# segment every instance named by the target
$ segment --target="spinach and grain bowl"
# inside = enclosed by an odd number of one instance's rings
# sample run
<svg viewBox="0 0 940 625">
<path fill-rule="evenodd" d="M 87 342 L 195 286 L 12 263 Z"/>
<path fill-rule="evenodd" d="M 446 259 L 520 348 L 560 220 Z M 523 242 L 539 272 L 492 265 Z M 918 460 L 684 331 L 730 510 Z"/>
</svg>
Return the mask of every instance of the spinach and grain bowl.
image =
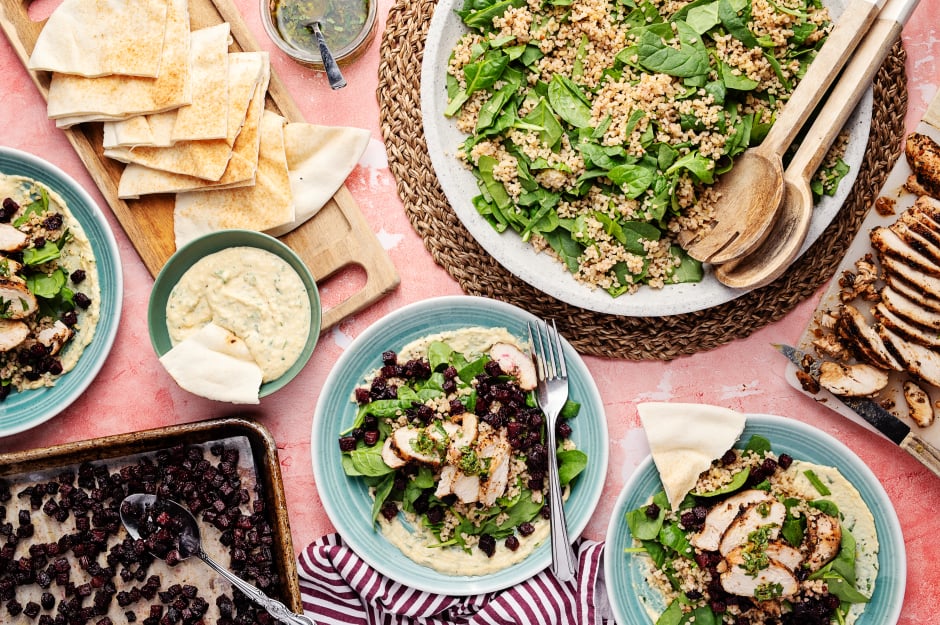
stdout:
<svg viewBox="0 0 940 625">
<path fill-rule="evenodd" d="M 474 173 L 480 191 L 473 206 L 499 233 L 511 229 L 536 250 L 554 256 L 580 283 L 618 295 L 634 292 L 642 285 L 659 288 L 672 283 L 701 281 L 704 269 L 676 243 L 679 231 L 695 231 L 711 222 L 715 179 L 732 169 L 735 157 L 762 140 L 832 28 L 828 10 L 817 0 L 466 0 L 457 14 L 468 30 L 453 48 L 446 71 L 447 103 L 445 113 L 466 137 L 456 155 Z M 829 162 L 819 192 L 830 193 L 847 168 L 840 158 Z"/>
</svg>

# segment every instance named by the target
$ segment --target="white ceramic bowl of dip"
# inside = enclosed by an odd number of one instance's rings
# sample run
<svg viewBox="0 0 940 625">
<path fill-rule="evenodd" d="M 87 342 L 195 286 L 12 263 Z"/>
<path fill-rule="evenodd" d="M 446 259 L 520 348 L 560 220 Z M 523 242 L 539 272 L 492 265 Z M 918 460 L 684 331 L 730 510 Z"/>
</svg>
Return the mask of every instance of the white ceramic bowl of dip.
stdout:
<svg viewBox="0 0 940 625">
<path fill-rule="evenodd" d="M 254 248 L 271 253 L 287 263 L 299 277 L 303 284 L 310 307 L 309 330 L 299 355 L 290 367 L 278 377 L 260 385 L 259 397 L 264 397 L 282 388 L 300 372 L 309 360 L 318 340 L 321 321 L 321 305 L 315 279 L 301 258 L 289 247 L 277 239 L 261 232 L 246 230 L 224 230 L 205 235 L 188 243 L 172 255 L 156 278 L 149 302 L 148 313 L 148 325 L 152 345 L 158 356 L 162 356 L 172 348 L 174 344 L 167 321 L 167 306 L 171 293 L 186 272 L 198 262 L 210 255 L 232 248 L 245 247 Z"/>
</svg>

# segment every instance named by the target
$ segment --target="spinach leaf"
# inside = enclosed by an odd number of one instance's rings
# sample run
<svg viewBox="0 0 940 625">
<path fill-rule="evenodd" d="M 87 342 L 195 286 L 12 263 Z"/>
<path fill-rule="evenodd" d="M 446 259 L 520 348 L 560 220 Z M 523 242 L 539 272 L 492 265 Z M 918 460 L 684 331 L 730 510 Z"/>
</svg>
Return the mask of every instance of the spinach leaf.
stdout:
<svg viewBox="0 0 940 625">
<path fill-rule="evenodd" d="M 542 143 L 549 147 L 554 147 L 560 140 L 564 130 L 546 99 L 544 97 L 539 99 L 538 104 L 522 119 L 525 121 L 539 127 L 539 137 Z"/>
<path fill-rule="evenodd" d="M 673 600 L 667 607 L 657 620 L 655 625 L 680 625 L 683 621 L 683 613 L 679 600 Z"/>
<path fill-rule="evenodd" d="M 504 52 L 497 50 L 492 50 L 485 53 L 481 60 L 464 65 L 463 71 L 467 86 L 466 90 L 468 96 L 479 90 L 489 89 L 500 79 L 509 62 L 509 57 Z"/>
<path fill-rule="evenodd" d="M 464 9 L 457 12 L 466 26 L 470 28 L 485 31 L 493 29 L 493 19 L 502 15 L 510 7 L 518 7 L 524 4 L 524 0 L 502 0 L 491 4 L 464 3 Z M 468 8 L 468 4 L 472 4 L 472 8 Z"/>
<path fill-rule="evenodd" d="M 591 105 L 576 83 L 560 74 L 555 74 L 548 86 L 548 100 L 553 110 L 564 120 L 576 127 L 581 128 L 590 126 L 591 120 Z"/>
<path fill-rule="evenodd" d="M 729 483 L 711 491 L 700 493 L 694 493 L 696 497 L 710 498 L 734 492 L 744 486 L 750 474 L 750 468 L 746 467 L 734 475 Z"/>
<path fill-rule="evenodd" d="M 557 456 L 560 463 L 559 470 L 559 476 L 562 487 L 567 485 L 586 468 L 588 461 L 588 457 L 583 451 L 576 449 L 572 449 L 558 452 Z"/>
<path fill-rule="evenodd" d="M 656 176 L 656 168 L 646 162 L 642 161 L 634 164 L 626 164 L 617 166 L 611 169 L 607 175 L 614 183 L 619 185 L 627 196 L 632 199 L 637 198 L 645 192 L 655 180 Z"/>
<path fill-rule="evenodd" d="M 696 151 L 684 155 L 677 160 L 664 172 L 668 175 L 679 172 L 681 170 L 685 170 L 692 174 L 698 181 L 707 184 L 712 184 L 714 181 L 714 161 L 701 155 Z"/>
<path fill-rule="evenodd" d="M 549 244 L 566 266 L 570 272 L 574 273 L 578 271 L 579 265 L 578 259 L 583 251 L 583 247 L 571 236 L 570 231 L 565 228 L 557 228 L 552 231 L 543 233 L 543 235 Z"/>
<path fill-rule="evenodd" d="M 625 518 L 633 538 L 642 541 L 652 541 L 659 537 L 669 505 L 664 492 L 660 491 L 653 499 L 652 503 L 658 507 L 658 514 L 651 518 L 647 513 L 650 504 L 645 505 L 627 512 Z"/>
<path fill-rule="evenodd" d="M 369 447 L 360 441 L 356 448 L 350 452 L 345 452 L 344 457 L 348 457 L 350 462 L 349 468 L 353 470 L 351 474 L 349 470 L 346 471 L 348 475 L 375 476 L 380 476 L 395 472 L 382 460 L 381 453 L 381 445 L 377 444 Z M 344 462 L 344 470 L 347 466 Z"/>
<path fill-rule="evenodd" d="M 374 527 L 382 507 L 393 489 L 394 483 L 394 474 L 390 474 L 375 488 L 375 497 L 373 502 L 371 519 Z"/>
<path fill-rule="evenodd" d="M 48 299 L 55 298 L 62 290 L 65 286 L 67 277 L 65 272 L 62 268 L 58 268 L 49 274 L 37 273 L 26 277 L 26 283 L 27 289 L 37 297 Z"/>
<path fill-rule="evenodd" d="M 638 52 L 639 62 L 643 67 L 651 71 L 659 72 L 678 77 L 690 77 L 707 74 L 709 67 L 709 56 L 699 34 L 684 21 L 676 21 L 680 46 L 678 50 L 664 43 L 663 39 L 651 29 L 644 30 L 639 42 Z"/>
<path fill-rule="evenodd" d="M 757 88 L 759 82 L 748 77 L 742 73 L 735 73 L 735 69 L 723 61 L 720 63 L 720 73 L 724 86 L 730 89 L 741 91 L 752 91 Z"/>
<path fill-rule="evenodd" d="M 748 48 L 753 48 L 759 46 L 758 40 L 752 32 L 746 26 L 747 18 L 742 18 L 731 4 L 729 0 L 719 0 L 719 17 L 721 22 L 728 32 Z"/>
<path fill-rule="evenodd" d="M 701 262 L 691 257 L 679 246 L 674 245 L 670 247 L 671 256 L 680 258 L 680 263 L 678 267 L 671 268 L 668 272 L 668 278 L 666 282 L 670 284 L 683 283 L 696 283 L 701 281 L 704 274 L 704 270 Z"/>
</svg>

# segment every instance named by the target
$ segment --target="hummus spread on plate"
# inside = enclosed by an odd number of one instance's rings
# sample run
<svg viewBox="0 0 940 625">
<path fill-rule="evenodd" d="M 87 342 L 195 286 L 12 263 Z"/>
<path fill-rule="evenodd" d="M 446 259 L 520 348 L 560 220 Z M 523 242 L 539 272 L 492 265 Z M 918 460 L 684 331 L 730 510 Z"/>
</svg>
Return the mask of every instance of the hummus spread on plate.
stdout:
<svg viewBox="0 0 940 625">
<path fill-rule="evenodd" d="M 166 312 L 168 330 L 172 343 L 176 345 L 208 324 L 213 323 L 226 329 L 244 342 L 263 374 L 263 383 L 277 379 L 291 367 L 302 353 L 310 331 L 311 311 L 309 298 L 302 279 L 287 262 L 271 252 L 248 246 L 240 246 L 219 251 L 202 258 L 184 273 L 169 295 Z"/>
<path fill-rule="evenodd" d="M 24 176 L 0 174 L 0 197 L 3 201 L 0 224 L 0 374 L 6 389 L 26 390 L 53 385 L 58 377 L 74 368 L 84 350 L 93 338 L 100 313 L 100 286 L 96 263 L 90 243 L 80 223 L 69 210 L 63 198 L 40 182 Z"/>
</svg>

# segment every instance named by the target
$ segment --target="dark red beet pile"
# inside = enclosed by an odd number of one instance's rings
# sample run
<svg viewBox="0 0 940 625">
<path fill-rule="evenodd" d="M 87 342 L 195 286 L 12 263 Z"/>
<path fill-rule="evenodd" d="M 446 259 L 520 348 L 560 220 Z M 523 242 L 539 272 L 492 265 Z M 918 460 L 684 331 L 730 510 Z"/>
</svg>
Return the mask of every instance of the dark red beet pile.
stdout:
<svg viewBox="0 0 940 625">
<path fill-rule="evenodd" d="M 177 501 L 189 508 L 203 524 L 214 525 L 221 533 L 221 542 L 229 550 L 231 570 L 270 595 L 278 596 L 279 579 L 273 565 L 273 528 L 267 516 L 263 498 L 242 485 L 238 470 L 238 450 L 214 444 L 208 454 L 200 447 L 182 445 L 148 455 L 133 464 L 111 473 L 106 463 L 84 463 L 75 470 L 63 470 L 54 481 L 33 484 L 13 493 L 10 484 L 0 478 L 0 623 L 21 613 L 39 625 L 114 625 L 107 614 L 116 603 L 125 622 L 149 625 L 198 625 L 206 622 L 221 625 L 270 625 L 277 621 L 235 589 L 233 596 L 219 596 L 213 608 L 194 586 L 174 584 L 164 588 L 160 577 L 149 572 L 154 559 L 143 540 L 130 539 L 121 525 L 118 506 L 127 494 L 149 493 Z M 56 542 L 34 542 L 35 524 L 61 523 L 61 534 Z M 18 589 L 40 589 L 41 601 L 18 601 Z M 72 576 L 80 568 L 85 574 Z M 241 509 L 249 504 L 250 514 Z"/>
</svg>

